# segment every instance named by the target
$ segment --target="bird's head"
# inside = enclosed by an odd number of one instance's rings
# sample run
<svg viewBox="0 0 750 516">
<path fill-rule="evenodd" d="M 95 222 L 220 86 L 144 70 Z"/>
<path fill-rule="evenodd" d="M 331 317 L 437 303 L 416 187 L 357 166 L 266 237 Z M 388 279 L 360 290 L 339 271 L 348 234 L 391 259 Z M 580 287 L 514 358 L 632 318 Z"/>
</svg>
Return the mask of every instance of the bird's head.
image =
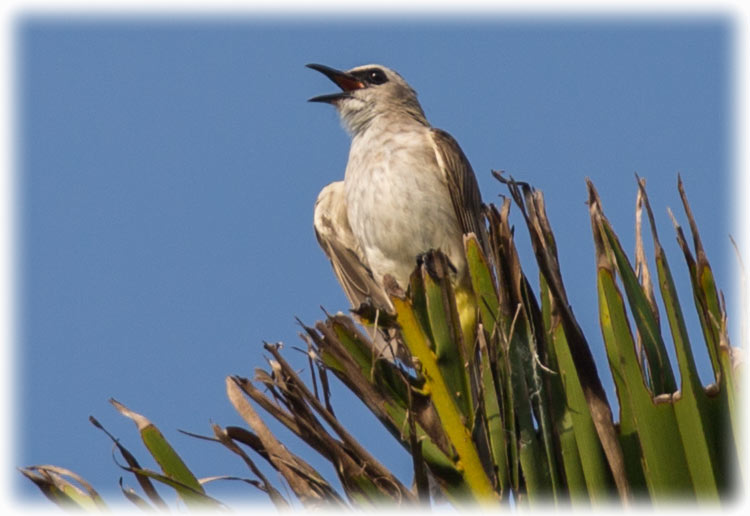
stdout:
<svg viewBox="0 0 750 516">
<path fill-rule="evenodd" d="M 363 130 L 378 116 L 384 115 L 408 117 L 420 123 L 427 124 L 423 111 L 417 99 L 417 94 L 397 72 L 381 65 L 363 65 L 344 71 L 317 64 L 310 64 L 306 66 L 322 73 L 341 88 L 341 92 L 313 97 L 308 101 L 330 103 L 336 107 L 344 125 L 354 135 Z"/>
</svg>

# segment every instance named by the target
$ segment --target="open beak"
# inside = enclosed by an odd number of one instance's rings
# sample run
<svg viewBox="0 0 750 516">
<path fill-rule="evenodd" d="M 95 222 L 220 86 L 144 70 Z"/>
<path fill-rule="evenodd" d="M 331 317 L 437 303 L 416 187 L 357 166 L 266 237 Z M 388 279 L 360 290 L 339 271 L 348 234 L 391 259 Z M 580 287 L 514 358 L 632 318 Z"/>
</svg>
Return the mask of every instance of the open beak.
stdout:
<svg viewBox="0 0 750 516">
<path fill-rule="evenodd" d="M 340 99 L 348 97 L 350 92 L 365 87 L 364 83 L 350 74 L 324 65 L 316 64 L 306 64 L 307 67 L 322 73 L 341 88 L 342 92 L 338 93 L 317 96 L 309 99 L 310 102 L 315 102 L 334 103 Z"/>
</svg>

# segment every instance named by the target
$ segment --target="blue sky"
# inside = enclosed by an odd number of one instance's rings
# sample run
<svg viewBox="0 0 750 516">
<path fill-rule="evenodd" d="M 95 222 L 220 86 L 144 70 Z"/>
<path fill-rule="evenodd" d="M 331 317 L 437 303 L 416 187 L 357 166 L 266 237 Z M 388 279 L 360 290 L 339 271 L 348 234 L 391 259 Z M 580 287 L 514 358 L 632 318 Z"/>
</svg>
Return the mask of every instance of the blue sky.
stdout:
<svg viewBox="0 0 750 516">
<path fill-rule="evenodd" d="M 112 500 L 121 500 L 116 480 L 123 474 L 112 461 L 110 441 L 86 421 L 93 414 L 149 466 L 134 426 L 106 403 L 111 396 L 153 420 L 199 476 L 230 474 L 250 476 L 241 462 L 222 448 L 177 433 L 178 428 L 209 435 L 209 424 L 242 425 L 223 393 L 228 374 L 252 376 L 254 368 L 266 366 L 261 342 L 285 342 L 285 356 L 302 370 L 308 363 L 293 347 L 302 345 L 294 318 L 311 323 L 348 305 L 312 232 L 312 206 L 321 187 L 343 176 L 349 142 L 332 107 L 305 102 L 309 97 L 334 91 L 335 86 L 304 64 L 315 62 L 341 68 L 376 62 L 397 69 L 416 90 L 430 122 L 454 135 L 473 164 L 485 202 L 498 202 L 504 188 L 491 177 L 490 169 L 502 169 L 544 191 L 572 307 L 593 349 L 605 385 L 611 386 L 598 327 L 594 262 L 584 179 L 591 178 L 625 247 L 634 248 L 635 172 L 646 179 L 661 238 L 678 281 L 705 382 L 710 371 L 692 310 L 692 299 L 666 207 L 685 225 L 675 182 L 680 172 L 719 283 L 730 294 L 735 275 L 729 233 L 738 238 L 732 214 L 732 19 L 723 17 L 614 19 L 506 18 L 494 15 L 482 18 L 389 19 L 220 18 L 88 18 L 21 17 L 15 27 L 17 261 L 16 298 L 18 302 L 15 402 L 19 415 L 13 466 L 50 463 L 74 469 Z M 341 420 L 409 485 L 412 481 L 408 456 L 338 384 L 333 395 Z M 218 498 L 264 497 L 246 485 L 227 483 L 208 487 Z M 514 210 L 518 244 L 533 283 L 537 276 L 521 220 Z M 331 469 L 309 449 L 295 444 L 291 447 L 332 478 Z M 13 481 L 18 495 L 37 497 L 35 487 L 17 475 Z"/>
</svg>

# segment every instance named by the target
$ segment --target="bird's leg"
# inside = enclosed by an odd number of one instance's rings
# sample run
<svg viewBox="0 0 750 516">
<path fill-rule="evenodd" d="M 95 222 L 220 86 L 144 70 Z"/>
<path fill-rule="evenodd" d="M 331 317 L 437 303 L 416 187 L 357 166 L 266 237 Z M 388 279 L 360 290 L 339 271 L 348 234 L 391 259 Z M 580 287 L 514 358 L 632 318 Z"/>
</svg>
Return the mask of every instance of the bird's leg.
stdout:
<svg viewBox="0 0 750 516">
<path fill-rule="evenodd" d="M 420 268 L 423 264 L 432 277 L 435 277 L 443 275 L 436 272 L 436 262 L 435 264 L 436 253 L 442 253 L 445 259 L 444 262 L 447 266 L 451 275 L 455 276 L 457 272 L 456 266 L 451 262 L 450 258 L 438 249 L 430 249 L 429 251 L 416 255 L 416 263 Z"/>
</svg>

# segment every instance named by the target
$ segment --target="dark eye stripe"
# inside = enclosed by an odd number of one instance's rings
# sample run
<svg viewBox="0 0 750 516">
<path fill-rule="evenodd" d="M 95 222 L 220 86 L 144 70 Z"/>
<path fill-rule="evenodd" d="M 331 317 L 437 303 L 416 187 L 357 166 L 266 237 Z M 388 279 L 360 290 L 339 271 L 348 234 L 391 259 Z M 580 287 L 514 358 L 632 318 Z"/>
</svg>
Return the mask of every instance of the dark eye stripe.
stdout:
<svg viewBox="0 0 750 516">
<path fill-rule="evenodd" d="M 355 73 L 354 75 L 358 78 L 365 82 L 370 84 L 377 85 L 382 84 L 388 81 L 388 79 L 384 71 L 378 68 L 369 68 L 371 69 L 362 70 Z"/>
</svg>

